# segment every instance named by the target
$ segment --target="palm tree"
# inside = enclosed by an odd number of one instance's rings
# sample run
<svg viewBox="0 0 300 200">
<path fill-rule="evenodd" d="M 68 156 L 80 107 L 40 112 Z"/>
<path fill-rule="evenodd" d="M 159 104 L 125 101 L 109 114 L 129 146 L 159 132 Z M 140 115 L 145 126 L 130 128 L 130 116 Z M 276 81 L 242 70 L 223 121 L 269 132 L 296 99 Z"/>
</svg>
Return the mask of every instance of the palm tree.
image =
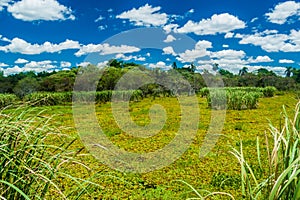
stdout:
<svg viewBox="0 0 300 200">
<path fill-rule="evenodd" d="M 219 69 L 219 64 L 218 63 L 214 63 L 212 66 L 213 71 L 218 71 Z"/>
<path fill-rule="evenodd" d="M 291 77 L 291 76 L 293 69 L 292 67 L 286 67 L 286 70 L 285 71 L 286 77 Z"/>
<path fill-rule="evenodd" d="M 239 69 L 239 75 L 242 76 L 248 73 L 248 68 L 247 67 L 243 67 L 240 71 Z"/>
</svg>

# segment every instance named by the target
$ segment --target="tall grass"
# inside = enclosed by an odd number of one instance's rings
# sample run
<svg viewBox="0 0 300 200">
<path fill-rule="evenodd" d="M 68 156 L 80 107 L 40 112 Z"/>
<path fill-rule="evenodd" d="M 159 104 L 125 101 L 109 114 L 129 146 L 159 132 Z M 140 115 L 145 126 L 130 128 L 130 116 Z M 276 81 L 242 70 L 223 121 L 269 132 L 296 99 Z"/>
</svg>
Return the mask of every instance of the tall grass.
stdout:
<svg viewBox="0 0 300 200">
<path fill-rule="evenodd" d="M 261 143 L 257 137 L 257 148 L 256 146 L 257 154 L 257 162 L 260 170 L 255 170 L 252 164 L 245 158 L 242 141 L 239 149 L 233 149 L 232 153 L 237 159 L 241 166 L 241 177 L 242 195 L 250 199 L 267 199 L 271 200 L 284 199 L 295 200 L 300 198 L 300 137 L 299 133 L 300 127 L 300 101 L 296 106 L 295 111 L 295 115 L 293 119 L 290 119 L 287 114 L 285 108 L 283 108 L 283 125 L 279 130 L 270 123 L 270 130 L 272 138 L 271 142 L 266 134 L 266 144 L 265 144 L 267 156 L 262 156 Z M 267 166 L 263 166 L 262 163 L 267 163 Z"/>
<path fill-rule="evenodd" d="M 3 108 L 9 105 L 16 103 L 16 102 L 18 99 L 18 97 L 16 95 L 12 94 L 0 94 L 0 108 Z"/>
<path fill-rule="evenodd" d="M 63 172 L 62 167 L 69 163 L 78 163 L 74 156 L 79 152 L 74 152 L 68 149 L 75 140 L 69 141 L 62 139 L 62 135 L 54 128 L 49 125 L 51 118 L 46 117 L 42 112 L 37 113 L 33 108 L 20 107 L 14 110 L 1 110 L 0 113 L 0 199 L 42 199 L 59 197 L 61 199 L 67 199 L 70 194 L 75 195 L 75 199 L 79 197 L 83 193 L 71 191 L 68 195 L 63 190 L 56 179 L 58 176 L 71 178 L 76 181 L 76 178 Z M 84 190 L 82 184 L 77 190 Z"/>
<path fill-rule="evenodd" d="M 29 102 L 35 105 L 42 106 L 63 105 L 71 103 L 73 99 L 72 98 L 74 97 L 76 101 L 89 101 L 89 102 L 93 101 L 97 103 L 103 103 L 111 101 L 111 100 L 113 96 L 115 100 L 121 100 L 119 101 L 126 100 L 138 101 L 140 100 L 144 97 L 143 92 L 140 90 L 115 91 L 105 90 L 106 91 L 88 92 L 74 92 L 74 96 L 72 92 L 40 92 L 32 93 L 27 95 L 22 99 L 26 102 Z"/>
<path fill-rule="evenodd" d="M 272 97 L 276 94 L 274 93 L 278 90 L 274 87 L 272 86 L 269 86 L 265 87 L 224 87 L 225 91 L 232 92 L 237 92 L 235 91 L 244 92 L 253 92 L 262 93 L 263 97 Z M 199 92 L 202 97 L 205 97 L 209 95 L 210 91 L 212 91 L 220 89 L 221 88 L 213 88 L 203 87 Z"/>
<path fill-rule="evenodd" d="M 253 109 L 257 108 L 259 98 L 263 95 L 259 92 L 249 92 L 236 90 L 232 90 L 212 89 L 208 95 L 206 95 L 207 100 L 208 104 L 208 107 L 215 109 L 227 109 L 236 110 L 249 109 Z"/>
</svg>

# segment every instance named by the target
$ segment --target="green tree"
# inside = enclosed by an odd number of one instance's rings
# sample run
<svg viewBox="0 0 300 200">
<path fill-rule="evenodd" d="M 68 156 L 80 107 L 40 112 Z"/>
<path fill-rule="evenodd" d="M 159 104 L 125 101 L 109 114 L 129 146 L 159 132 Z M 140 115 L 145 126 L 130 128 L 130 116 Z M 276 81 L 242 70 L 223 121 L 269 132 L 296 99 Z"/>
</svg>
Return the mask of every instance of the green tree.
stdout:
<svg viewBox="0 0 300 200">
<path fill-rule="evenodd" d="M 286 70 L 285 71 L 286 77 L 291 77 L 291 76 L 293 69 L 292 67 L 286 67 Z"/>
<path fill-rule="evenodd" d="M 174 69 L 178 69 L 177 64 L 176 62 L 173 62 L 172 67 Z"/>
<path fill-rule="evenodd" d="M 13 88 L 13 92 L 18 96 L 21 98 L 23 98 L 25 95 L 38 91 L 40 87 L 39 83 L 35 78 L 31 77 L 26 77 L 22 79 L 16 84 L 17 85 Z"/>
<path fill-rule="evenodd" d="M 239 72 L 239 75 L 242 76 L 243 76 L 248 73 L 248 68 L 247 67 L 243 67 Z"/>
<path fill-rule="evenodd" d="M 219 64 L 218 63 L 214 63 L 212 66 L 213 71 L 218 71 L 219 69 Z"/>
</svg>

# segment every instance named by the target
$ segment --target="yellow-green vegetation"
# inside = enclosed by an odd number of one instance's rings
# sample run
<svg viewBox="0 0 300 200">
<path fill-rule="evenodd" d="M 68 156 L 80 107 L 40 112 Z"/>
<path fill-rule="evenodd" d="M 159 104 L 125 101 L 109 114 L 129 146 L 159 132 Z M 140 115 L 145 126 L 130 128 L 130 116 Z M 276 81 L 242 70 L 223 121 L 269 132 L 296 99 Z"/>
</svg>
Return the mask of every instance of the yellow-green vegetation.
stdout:
<svg viewBox="0 0 300 200">
<path fill-rule="evenodd" d="M 18 100 L 17 96 L 13 94 L 0 94 L 0 108 L 2 108 L 6 106 L 10 105 Z"/>
<path fill-rule="evenodd" d="M 268 154 L 263 138 L 268 137 L 271 144 L 272 134 L 268 129 L 270 120 L 274 127 L 280 128 L 285 122 L 282 114 L 282 104 L 286 107 L 286 115 L 293 116 L 294 108 L 298 100 L 293 93 L 286 93 L 282 95 L 265 98 L 261 98 L 258 103 L 257 109 L 247 110 L 226 110 L 226 119 L 221 136 L 212 151 L 205 158 L 199 158 L 199 151 L 210 123 L 211 109 L 207 107 L 207 100 L 199 96 L 200 118 L 197 135 L 190 147 L 180 158 L 170 165 L 161 169 L 144 174 L 126 173 L 114 170 L 106 166 L 82 149 L 83 145 L 76 131 L 72 114 L 72 107 L 68 105 L 36 107 L 34 112 L 40 116 L 46 117 L 53 116 L 50 122 L 52 126 L 59 128 L 63 126 L 61 133 L 77 139 L 68 148 L 76 152 L 81 151 L 76 155 L 78 162 L 60 166 L 62 171 L 75 177 L 78 184 L 74 184 L 74 180 L 64 176 L 56 175 L 53 180 L 62 193 L 71 195 L 67 197 L 74 200 L 80 192 L 80 199 L 183 199 L 209 195 L 208 191 L 217 193 L 209 198 L 222 199 L 232 198 L 223 194 L 225 192 L 230 194 L 236 199 L 243 199 L 243 191 L 241 175 L 241 167 L 238 161 L 232 154 L 233 148 L 238 149 L 243 145 L 243 156 L 254 172 L 260 172 L 261 167 L 267 172 L 264 166 L 268 167 Z M 130 108 L 131 117 L 138 125 L 146 125 L 150 123 L 149 110 L 153 105 L 158 104 L 163 106 L 167 115 L 166 123 L 159 133 L 148 139 L 134 137 L 120 129 L 112 113 L 110 102 L 96 105 L 96 115 L 103 131 L 114 144 L 127 151 L 136 152 L 149 152 L 158 150 L 170 142 L 178 130 L 181 117 L 180 106 L 176 97 L 162 97 L 160 98 L 145 98 L 139 101 L 130 101 Z M 57 193 L 52 193 L 49 189 L 45 194 L 49 199 L 62 197 Z M 90 181 L 90 184 L 78 183 L 79 178 Z M 259 160 L 257 152 L 257 137 L 261 138 L 259 145 Z M 55 144 L 58 140 L 52 137 L 48 144 Z M 73 192 L 80 184 L 84 190 Z M 46 112 L 40 113 L 41 109 Z M 264 180 L 264 176 L 259 181 Z"/>
<path fill-rule="evenodd" d="M 275 87 L 267 87 L 263 88 L 255 87 L 236 87 L 214 88 L 209 88 L 205 87 L 200 90 L 200 95 L 207 98 L 208 107 L 215 109 L 225 109 L 236 110 L 249 109 L 253 109 L 257 108 L 259 99 L 261 97 L 272 97 L 275 95 L 276 89 Z"/>
</svg>

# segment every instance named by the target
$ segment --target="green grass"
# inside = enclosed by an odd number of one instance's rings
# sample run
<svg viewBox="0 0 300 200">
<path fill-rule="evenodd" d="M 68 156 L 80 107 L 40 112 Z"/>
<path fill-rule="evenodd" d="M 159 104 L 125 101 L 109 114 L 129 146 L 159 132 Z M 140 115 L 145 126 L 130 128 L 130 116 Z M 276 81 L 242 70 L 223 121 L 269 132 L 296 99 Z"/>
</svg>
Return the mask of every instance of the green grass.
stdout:
<svg viewBox="0 0 300 200">
<path fill-rule="evenodd" d="M 66 135 L 63 135 L 58 129 L 59 127 L 52 126 L 51 121 L 51 117 L 47 115 L 44 111 L 24 106 L 8 110 L 5 109 L 0 111 L 0 199 L 44 199 L 55 198 L 65 199 L 70 196 L 74 199 L 79 198 L 89 183 L 85 180 L 81 180 L 64 170 L 64 168 L 75 163 L 82 166 L 85 165 L 77 161 L 75 157 L 80 152 L 67 149 L 75 140 Z M 75 189 L 69 188 L 66 192 L 59 182 L 59 177 L 63 178 L 78 187 Z"/>
<path fill-rule="evenodd" d="M 291 116 L 297 101 L 294 94 L 286 94 L 269 98 L 260 98 L 257 109 L 251 110 L 227 110 L 225 123 L 222 134 L 213 150 L 204 158 L 199 159 L 199 150 L 209 126 L 211 110 L 207 108 L 206 98 L 199 98 L 200 120 L 197 136 L 188 150 L 180 158 L 170 165 L 162 169 L 143 174 L 125 173 L 111 169 L 95 159 L 84 150 L 80 152 L 87 155 L 76 157 L 84 166 L 73 163 L 63 167 L 62 170 L 73 176 L 93 182 L 100 186 L 90 185 L 86 188 L 80 199 L 180 199 L 195 198 L 212 194 L 206 191 L 217 192 L 209 198 L 222 199 L 232 199 L 222 193 L 229 193 L 236 199 L 242 199 L 243 194 L 241 184 L 236 183 L 240 180 L 240 165 L 237 159 L 230 153 L 232 147 L 239 148 L 242 142 L 245 159 L 249 160 L 255 172 L 259 172 L 259 163 L 257 159 L 256 137 L 265 138 L 265 132 L 270 139 L 272 134 L 268 130 L 269 119 L 274 126 L 280 128 L 282 121 L 280 114 L 282 110 L 282 105 L 286 105 L 286 113 Z M 110 103 L 97 104 L 96 115 L 101 126 L 108 138 L 116 145 L 128 151 L 137 152 L 148 152 L 157 150 L 163 147 L 171 141 L 179 127 L 179 123 L 181 118 L 180 107 L 176 98 L 168 97 L 164 98 L 146 98 L 137 102 L 133 101 L 130 104 L 131 117 L 137 124 L 146 125 L 150 123 L 149 110 L 153 104 L 161 104 L 165 109 L 168 117 L 162 130 L 156 135 L 148 139 L 136 138 L 119 129 L 111 110 Z M 70 105 L 61 106 L 45 106 L 35 108 L 34 114 L 44 110 L 42 116 L 47 117 L 55 115 L 51 121 L 51 127 L 68 127 L 61 130 L 62 133 L 76 139 L 69 148 L 75 152 L 84 146 L 77 134 L 72 116 L 72 109 Z M 70 194 L 69 199 L 74 199 L 78 193 L 71 192 L 77 187 L 71 179 L 61 176 L 56 176 L 54 180 L 57 185 L 65 194 Z M 261 155 L 267 155 L 267 149 L 262 144 L 260 150 Z M 261 159 L 262 166 L 267 166 L 267 161 Z"/>
</svg>

